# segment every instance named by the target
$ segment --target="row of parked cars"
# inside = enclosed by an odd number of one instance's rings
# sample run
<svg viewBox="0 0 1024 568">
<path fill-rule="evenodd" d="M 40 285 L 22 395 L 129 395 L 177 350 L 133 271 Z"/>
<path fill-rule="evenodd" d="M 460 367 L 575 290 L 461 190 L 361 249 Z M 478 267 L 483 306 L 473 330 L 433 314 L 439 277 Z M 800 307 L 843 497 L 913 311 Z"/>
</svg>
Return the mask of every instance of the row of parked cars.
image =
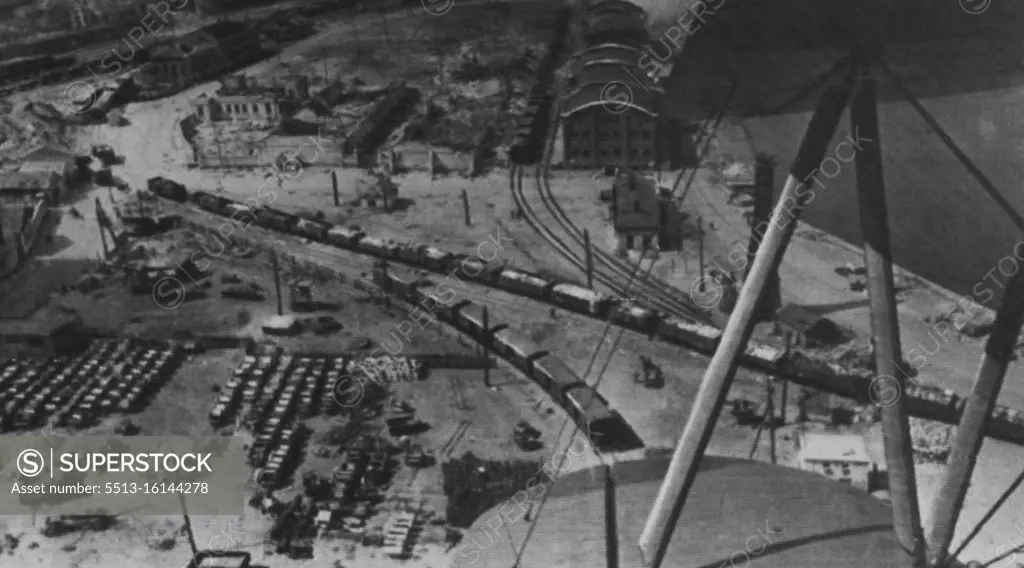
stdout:
<svg viewBox="0 0 1024 568">
<path fill-rule="evenodd" d="M 246 356 L 224 388 L 209 415 L 211 426 L 217 428 L 227 425 L 236 417 L 245 405 L 249 409 L 243 422 L 248 429 L 267 418 L 265 412 L 271 412 L 278 406 L 271 403 L 280 402 L 283 395 L 287 397 L 287 408 L 300 420 L 309 418 L 317 414 L 321 408 L 329 407 L 332 400 L 330 389 L 326 388 L 333 377 L 340 377 L 344 369 L 344 360 L 340 358 L 297 357 L 270 350 Z"/>
<path fill-rule="evenodd" d="M 79 356 L 50 359 L 9 359 L 0 369 L 0 425 L 5 430 L 30 429 L 49 423 L 59 427 L 84 428 L 109 415 L 138 412 L 175 372 L 185 357 L 179 347 L 126 338 L 117 340 L 96 340 Z"/>
</svg>

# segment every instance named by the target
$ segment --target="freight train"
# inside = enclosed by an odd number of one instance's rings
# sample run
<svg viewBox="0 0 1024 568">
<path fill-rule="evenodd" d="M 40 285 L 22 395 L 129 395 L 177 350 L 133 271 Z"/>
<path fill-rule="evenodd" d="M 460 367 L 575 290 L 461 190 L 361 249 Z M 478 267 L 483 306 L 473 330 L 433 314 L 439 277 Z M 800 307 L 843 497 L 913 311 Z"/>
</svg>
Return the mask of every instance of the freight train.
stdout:
<svg viewBox="0 0 1024 568">
<path fill-rule="evenodd" d="M 531 378 L 551 396 L 573 419 L 597 447 L 604 448 L 627 435 L 630 429 L 618 412 L 610 408 L 609 402 L 558 358 L 544 351 L 539 351 L 532 340 L 506 327 L 487 322 L 484 316 L 484 307 L 468 301 L 446 302 L 424 290 L 434 290 L 435 284 L 427 280 L 406 280 L 384 270 L 374 270 L 372 279 L 380 288 L 413 304 L 423 306 L 440 319 L 470 336 L 507 360 Z"/>
<path fill-rule="evenodd" d="M 547 303 L 559 308 L 604 320 L 610 319 L 618 325 L 672 344 L 706 353 L 714 353 L 723 332 L 714 326 L 669 315 L 630 300 L 604 295 L 570 282 L 560 281 L 495 262 L 489 263 L 465 254 L 455 254 L 430 246 L 384 240 L 368 235 L 357 227 L 339 227 L 323 221 L 307 219 L 268 207 L 253 210 L 240 203 L 202 191 L 182 192 L 179 184 L 167 181 L 150 184 L 150 188 L 160 197 L 191 204 L 210 213 L 239 220 L 243 214 L 258 226 L 347 250 L 371 255 L 383 260 L 399 262 L 444 275 L 459 273 L 459 277 Z M 870 370 L 846 368 L 795 350 L 788 351 L 749 341 L 743 362 L 766 373 L 779 375 L 798 384 L 843 396 L 863 404 L 871 404 L 873 374 Z M 905 394 L 911 414 L 951 424 L 957 424 L 965 401 L 948 390 L 912 384 Z M 1015 410 L 997 406 L 986 433 L 991 436 L 1024 444 L 1024 416 Z M 542 359 L 533 353 L 520 353 L 519 343 L 494 346 L 494 351 L 536 363 Z M 441 298 L 427 294 L 422 301 L 440 306 L 439 313 L 450 319 L 459 313 L 458 306 L 445 306 Z"/>
</svg>

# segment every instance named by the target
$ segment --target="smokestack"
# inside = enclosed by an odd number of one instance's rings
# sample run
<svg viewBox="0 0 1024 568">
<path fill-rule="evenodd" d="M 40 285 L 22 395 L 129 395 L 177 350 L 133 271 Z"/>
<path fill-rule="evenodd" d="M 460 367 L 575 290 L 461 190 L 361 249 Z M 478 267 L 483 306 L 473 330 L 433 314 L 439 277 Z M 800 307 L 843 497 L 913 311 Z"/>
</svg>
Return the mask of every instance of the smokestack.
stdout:
<svg viewBox="0 0 1024 568">
<path fill-rule="evenodd" d="M 764 154 L 758 154 L 755 162 L 754 183 L 754 202 L 750 229 L 751 231 L 748 252 L 747 275 L 752 266 L 761 241 L 766 231 L 770 219 L 773 201 L 774 169 L 774 161 L 771 156 Z M 781 306 L 780 282 L 777 267 L 769 276 L 757 305 L 755 313 L 755 322 L 771 321 L 777 311 Z"/>
</svg>

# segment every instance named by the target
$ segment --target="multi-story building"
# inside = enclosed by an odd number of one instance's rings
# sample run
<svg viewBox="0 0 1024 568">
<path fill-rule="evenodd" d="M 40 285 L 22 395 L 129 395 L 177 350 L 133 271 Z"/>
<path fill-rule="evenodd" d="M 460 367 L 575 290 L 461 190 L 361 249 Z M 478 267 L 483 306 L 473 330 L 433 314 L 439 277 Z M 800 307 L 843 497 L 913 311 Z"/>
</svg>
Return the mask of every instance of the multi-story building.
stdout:
<svg viewBox="0 0 1024 568">
<path fill-rule="evenodd" d="M 649 168 L 655 165 L 658 155 L 658 113 L 654 96 L 648 91 L 631 89 L 619 83 L 584 83 L 572 91 L 565 100 L 562 113 L 564 154 L 566 167 L 595 169 L 612 166 L 620 168 Z"/>
<path fill-rule="evenodd" d="M 567 82 L 568 94 L 563 103 L 563 141 L 566 166 L 572 168 L 650 168 L 660 161 L 661 138 L 665 135 L 661 127 L 659 108 L 663 94 L 661 88 L 651 83 L 639 65 L 642 52 L 633 46 L 619 43 L 601 43 L 577 53 L 571 64 L 572 73 Z"/>
<path fill-rule="evenodd" d="M 280 84 L 268 85 L 261 84 L 243 75 L 236 75 L 222 79 L 222 86 L 214 96 L 202 95 L 191 102 L 196 115 L 202 122 L 235 121 L 244 121 L 256 123 L 276 124 L 296 111 L 310 97 L 308 78 L 301 76 L 294 77 Z"/>
<path fill-rule="evenodd" d="M 216 76 L 253 58 L 261 53 L 258 35 L 242 22 L 220 21 L 167 43 L 155 46 L 150 53 L 150 60 L 140 73 L 140 80 L 145 86 L 144 91 L 164 92 L 184 89 L 202 80 Z"/>
</svg>

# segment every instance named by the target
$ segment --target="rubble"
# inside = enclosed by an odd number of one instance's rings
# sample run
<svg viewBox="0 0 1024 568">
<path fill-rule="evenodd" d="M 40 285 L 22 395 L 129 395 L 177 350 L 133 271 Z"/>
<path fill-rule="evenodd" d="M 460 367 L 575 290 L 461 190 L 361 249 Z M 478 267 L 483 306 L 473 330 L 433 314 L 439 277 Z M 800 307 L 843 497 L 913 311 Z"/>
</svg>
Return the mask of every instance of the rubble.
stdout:
<svg viewBox="0 0 1024 568">
<path fill-rule="evenodd" d="M 953 426 L 918 418 L 910 417 L 910 432 L 915 457 L 921 461 L 944 464 L 949 457 L 955 430 Z"/>
</svg>

